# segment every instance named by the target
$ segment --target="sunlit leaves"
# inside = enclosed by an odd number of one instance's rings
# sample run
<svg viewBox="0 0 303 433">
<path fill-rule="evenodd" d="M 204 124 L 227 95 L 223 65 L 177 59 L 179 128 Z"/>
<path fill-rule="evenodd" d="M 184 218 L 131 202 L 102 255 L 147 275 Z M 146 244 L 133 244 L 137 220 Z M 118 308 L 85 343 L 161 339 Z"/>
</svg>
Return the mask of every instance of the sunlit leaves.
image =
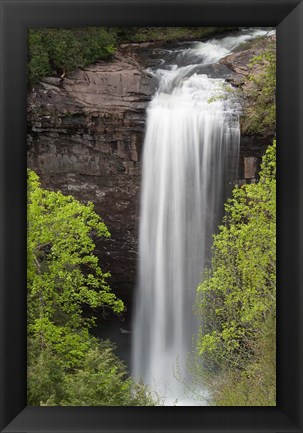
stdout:
<svg viewBox="0 0 303 433">
<path fill-rule="evenodd" d="M 107 281 L 110 274 L 102 272 L 98 259 L 93 253 L 95 245 L 93 241 L 92 234 L 109 238 L 109 232 L 99 216 L 94 211 L 92 202 L 86 205 L 79 202 L 70 196 L 65 196 L 60 192 L 48 191 L 41 188 L 38 177 L 33 171 L 28 170 L 28 240 L 27 244 L 28 270 L 28 311 L 29 335 L 39 336 L 44 345 L 50 344 L 56 351 L 60 352 L 59 340 L 64 341 L 73 364 L 81 352 L 85 352 L 85 347 L 80 345 L 76 337 L 77 333 L 90 326 L 92 322 L 81 315 L 83 303 L 93 308 L 103 306 L 110 308 L 117 313 L 123 311 L 124 305 L 111 291 Z M 74 354 L 72 345 L 78 348 Z"/>
<path fill-rule="evenodd" d="M 28 294 L 28 405 L 79 405 L 83 406 L 118 405 L 154 405 L 153 399 L 144 385 L 135 384 L 128 376 L 125 366 L 114 354 L 112 344 L 108 342 L 101 342 L 89 335 L 89 328 L 94 324 L 94 318 L 84 318 L 82 311 L 84 305 L 94 308 L 103 306 L 119 313 L 123 311 L 124 305 L 111 291 L 107 281 L 110 274 L 101 270 L 98 258 L 94 254 L 95 246 L 91 235 L 109 237 L 109 232 L 99 216 L 95 212 L 92 204 L 82 204 L 70 196 L 66 196 L 59 192 L 47 191 L 41 187 L 38 176 L 32 171 L 28 169 L 28 239 L 27 246 L 28 268 L 27 278 Z"/>
<path fill-rule="evenodd" d="M 226 205 L 226 215 L 220 228 L 219 234 L 214 237 L 212 268 L 205 277 L 198 289 L 197 309 L 203 324 L 198 340 L 197 347 L 199 353 L 205 360 L 209 360 L 211 366 L 215 365 L 236 366 L 242 370 L 254 356 L 254 346 L 265 328 L 268 321 L 275 318 L 276 304 L 276 184 L 275 143 L 268 149 L 263 161 L 259 182 L 255 184 L 247 184 L 241 187 L 236 187 L 231 198 Z"/>
</svg>

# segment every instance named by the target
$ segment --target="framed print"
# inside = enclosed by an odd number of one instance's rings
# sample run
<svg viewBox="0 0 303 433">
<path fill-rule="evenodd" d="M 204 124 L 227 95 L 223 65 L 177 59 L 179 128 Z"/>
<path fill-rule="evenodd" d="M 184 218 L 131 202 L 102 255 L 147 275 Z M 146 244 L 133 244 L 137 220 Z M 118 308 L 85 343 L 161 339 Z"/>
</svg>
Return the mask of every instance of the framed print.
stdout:
<svg viewBox="0 0 303 433">
<path fill-rule="evenodd" d="M 302 27 L 303 9 L 302 0 L 260 1 L 162 1 L 24 1 L 1 0 L 1 399 L 1 432 L 118 432 L 229 431 L 301 433 L 302 429 L 302 173 Z"/>
</svg>

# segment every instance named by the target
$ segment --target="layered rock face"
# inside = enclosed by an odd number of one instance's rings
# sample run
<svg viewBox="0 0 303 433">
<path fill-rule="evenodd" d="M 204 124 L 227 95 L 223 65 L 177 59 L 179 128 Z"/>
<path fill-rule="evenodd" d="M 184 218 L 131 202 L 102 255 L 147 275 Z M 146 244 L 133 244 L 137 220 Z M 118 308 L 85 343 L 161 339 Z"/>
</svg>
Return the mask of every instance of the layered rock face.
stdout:
<svg viewBox="0 0 303 433">
<path fill-rule="evenodd" d="M 103 270 L 111 272 L 110 284 L 114 292 L 123 299 L 129 310 L 136 279 L 139 207 L 140 165 L 146 115 L 145 110 L 157 86 L 155 79 L 144 70 L 147 60 L 158 62 L 157 55 L 146 51 L 151 49 L 147 43 L 136 47 L 125 46 L 111 61 L 100 62 L 78 71 L 63 80 L 56 78 L 46 79 L 31 91 L 28 98 L 28 166 L 39 174 L 43 187 L 71 194 L 77 199 L 83 202 L 92 201 L 98 214 L 102 217 L 111 234 L 111 238 L 96 240 L 97 251 Z M 254 181 L 259 168 L 261 157 L 268 143 L 254 137 L 244 136 L 241 140 L 241 147 L 239 176 L 246 181 Z M 221 62 L 231 70 L 230 80 L 235 84 L 244 83 L 246 71 L 243 67 L 254 53 L 245 53 L 241 55 L 237 53 Z"/>
<path fill-rule="evenodd" d="M 110 282 L 113 289 L 128 305 L 134 287 L 137 252 L 139 202 L 140 162 L 145 122 L 145 108 L 155 90 L 155 81 L 134 58 L 119 54 L 110 62 L 101 62 L 79 71 L 62 81 L 58 79 L 47 79 L 30 93 L 28 101 L 28 166 L 39 174 L 43 186 L 49 189 L 60 190 L 66 194 L 71 194 L 81 202 L 92 201 L 98 214 L 102 217 L 112 235 L 110 240 L 97 240 L 97 252 L 104 271 L 110 270 L 112 275 Z"/>
</svg>

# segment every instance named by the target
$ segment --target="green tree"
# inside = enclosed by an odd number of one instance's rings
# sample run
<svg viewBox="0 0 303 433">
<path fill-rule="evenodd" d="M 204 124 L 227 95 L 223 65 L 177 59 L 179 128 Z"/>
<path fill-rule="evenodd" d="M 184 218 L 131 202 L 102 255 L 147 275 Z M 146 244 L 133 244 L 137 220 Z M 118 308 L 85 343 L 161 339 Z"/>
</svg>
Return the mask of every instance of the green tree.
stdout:
<svg viewBox="0 0 303 433">
<path fill-rule="evenodd" d="M 112 308 L 116 313 L 123 312 L 124 305 L 111 291 L 107 281 L 110 273 L 103 273 L 98 263 L 98 259 L 93 253 L 95 246 L 91 235 L 94 233 L 99 236 L 109 237 L 109 232 L 99 216 L 94 212 L 92 203 L 85 205 L 80 203 L 71 196 L 65 196 L 61 192 L 47 191 L 41 187 L 37 175 L 29 169 L 28 174 L 28 232 L 27 247 L 28 323 L 28 335 L 39 336 L 42 346 L 47 343 L 53 347 L 55 351 L 65 356 L 65 362 L 71 366 L 76 365 L 79 359 L 84 356 L 87 345 L 83 337 L 87 334 L 87 330 L 93 323 L 93 319 L 84 319 L 82 315 L 82 307 L 84 303 L 91 307 L 97 307 Z"/>
<path fill-rule="evenodd" d="M 204 279 L 198 288 L 197 305 L 197 312 L 203 323 L 197 341 L 197 351 L 214 389 L 215 400 L 217 404 L 264 404 L 275 404 L 275 326 L 276 304 L 276 174 L 275 152 L 276 148 L 275 143 L 269 147 L 263 160 L 259 183 L 234 188 L 233 196 L 226 205 L 226 214 L 219 232 L 214 238 L 212 268 L 206 272 Z M 232 385 L 235 393 L 235 384 L 239 384 L 252 396 L 255 389 L 254 403 L 238 390 L 240 397 L 233 402 L 229 399 L 225 400 L 222 396 L 230 394 L 227 390 Z M 257 372 L 261 377 L 260 381 L 254 383 L 252 379 Z M 266 371 L 261 371 L 260 365 L 266 365 Z M 222 390 L 216 395 L 216 388 Z M 217 378 L 213 381 L 215 373 Z M 218 380 L 218 375 L 223 381 Z"/>
<path fill-rule="evenodd" d="M 109 275 L 101 270 L 98 259 L 94 254 L 94 243 L 91 235 L 109 237 L 109 233 L 101 218 L 94 212 L 93 203 L 82 204 L 70 196 L 66 196 L 59 192 L 49 191 L 41 188 L 38 176 L 33 171 L 28 170 L 28 227 L 27 250 L 28 325 L 28 405 L 45 405 L 143 405 L 153 404 L 147 390 L 140 385 L 136 385 L 127 375 L 125 367 L 114 354 L 111 343 L 101 343 L 89 334 L 89 328 L 94 325 L 94 318 L 84 318 L 82 311 L 84 305 L 94 308 L 110 309 L 119 314 L 124 310 L 123 302 L 112 293 L 107 282 Z"/>
</svg>

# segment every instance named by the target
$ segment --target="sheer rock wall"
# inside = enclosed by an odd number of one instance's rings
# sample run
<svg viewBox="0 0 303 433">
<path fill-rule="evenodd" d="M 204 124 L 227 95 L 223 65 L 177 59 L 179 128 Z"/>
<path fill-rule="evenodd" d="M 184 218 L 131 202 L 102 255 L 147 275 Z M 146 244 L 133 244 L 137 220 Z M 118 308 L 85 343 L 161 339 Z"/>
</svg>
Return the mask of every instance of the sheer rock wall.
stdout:
<svg viewBox="0 0 303 433">
<path fill-rule="evenodd" d="M 145 124 L 145 112 L 147 105 L 155 91 L 157 84 L 152 76 L 144 70 L 144 59 L 146 59 L 146 49 L 150 49 L 148 45 L 142 51 L 140 61 L 140 47 L 133 51 L 127 46 L 110 61 L 97 63 L 75 73 L 64 79 L 49 78 L 32 89 L 28 96 L 28 166 L 39 174 L 43 187 L 71 194 L 77 199 L 83 202 L 92 201 L 97 212 L 101 215 L 111 234 L 111 239 L 100 239 L 96 241 L 98 255 L 104 271 L 110 270 L 111 274 L 110 284 L 112 288 L 124 301 L 129 309 L 136 278 L 138 236 L 140 164 Z M 267 143 L 255 137 L 244 136 L 241 141 L 239 178 L 254 182 Z M 239 80 L 239 64 L 237 72 L 233 72 L 232 58 L 229 57 L 225 63 L 231 70 L 231 79 Z M 239 55 L 235 60 L 239 62 Z"/>
</svg>

